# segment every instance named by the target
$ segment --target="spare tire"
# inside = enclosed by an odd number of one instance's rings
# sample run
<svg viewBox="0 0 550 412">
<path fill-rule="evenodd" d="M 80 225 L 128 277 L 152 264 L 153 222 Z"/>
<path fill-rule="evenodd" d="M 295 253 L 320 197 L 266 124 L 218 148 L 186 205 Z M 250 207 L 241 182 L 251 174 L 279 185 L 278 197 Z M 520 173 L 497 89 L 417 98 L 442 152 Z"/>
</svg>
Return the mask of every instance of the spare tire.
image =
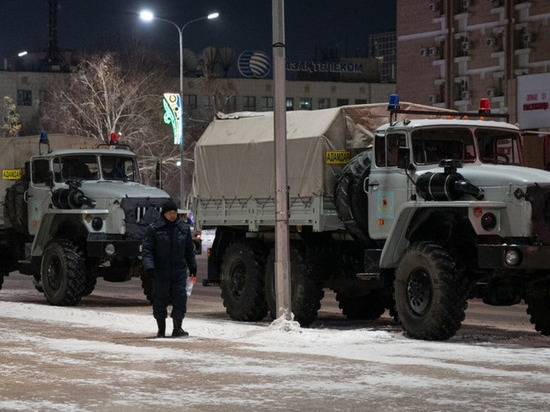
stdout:
<svg viewBox="0 0 550 412">
<path fill-rule="evenodd" d="M 376 247 L 375 242 L 369 237 L 368 230 L 368 195 L 366 191 L 371 168 L 371 161 L 368 155 L 369 151 L 364 151 L 351 159 L 349 163 L 342 169 L 342 173 L 337 178 L 334 191 L 334 201 L 339 218 L 343 221 L 344 225 L 351 235 L 358 241 L 366 245 Z"/>
<path fill-rule="evenodd" d="M 6 189 L 5 200 L 5 214 L 14 229 L 19 233 L 24 235 L 28 235 L 27 218 L 27 206 L 24 197 L 25 193 L 28 188 L 28 182 L 21 180 L 15 183 Z"/>
</svg>

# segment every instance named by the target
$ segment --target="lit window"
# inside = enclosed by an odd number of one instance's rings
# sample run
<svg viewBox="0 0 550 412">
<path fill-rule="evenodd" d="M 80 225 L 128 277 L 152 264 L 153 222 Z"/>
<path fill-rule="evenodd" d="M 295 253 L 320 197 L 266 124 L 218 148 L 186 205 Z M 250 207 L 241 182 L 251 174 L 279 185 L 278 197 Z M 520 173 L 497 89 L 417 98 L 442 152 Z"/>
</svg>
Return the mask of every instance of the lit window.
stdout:
<svg viewBox="0 0 550 412">
<path fill-rule="evenodd" d="M 288 111 L 292 111 L 294 108 L 294 102 L 293 98 L 287 98 L 286 101 L 286 110 Z"/>
<path fill-rule="evenodd" d="M 300 109 L 303 110 L 311 110 L 312 108 L 312 99 L 310 98 L 300 98 Z"/>
</svg>

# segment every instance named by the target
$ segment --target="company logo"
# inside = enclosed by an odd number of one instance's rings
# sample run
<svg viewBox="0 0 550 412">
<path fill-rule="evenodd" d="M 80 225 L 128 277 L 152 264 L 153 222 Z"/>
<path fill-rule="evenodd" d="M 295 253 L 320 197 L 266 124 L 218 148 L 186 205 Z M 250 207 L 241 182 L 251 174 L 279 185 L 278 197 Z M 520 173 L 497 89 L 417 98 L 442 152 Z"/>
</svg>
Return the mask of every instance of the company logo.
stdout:
<svg viewBox="0 0 550 412">
<path fill-rule="evenodd" d="M 271 68 L 270 59 L 268 55 L 264 52 L 260 51 L 245 51 L 240 54 L 238 61 L 238 67 L 239 71 L 243 77 L 252 78 L 262 78 L 266 76 L 269 72 Z"/>
</svg>

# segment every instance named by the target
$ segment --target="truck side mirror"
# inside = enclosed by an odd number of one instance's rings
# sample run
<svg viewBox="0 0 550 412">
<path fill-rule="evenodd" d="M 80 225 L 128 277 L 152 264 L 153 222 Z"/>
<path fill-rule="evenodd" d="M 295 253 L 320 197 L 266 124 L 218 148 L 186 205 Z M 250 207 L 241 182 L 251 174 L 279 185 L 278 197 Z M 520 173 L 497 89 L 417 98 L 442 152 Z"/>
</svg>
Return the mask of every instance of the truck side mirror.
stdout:
<svg viewBox="0 0 550 412">
<path fill-rule="evenodd" d="M 410 161 L 410 151 L 408 147 L 399 147 L 398 152 L 398 158 L 397 167 L 401 169 L 406 169 L 409 167 Z"/>
</svg>

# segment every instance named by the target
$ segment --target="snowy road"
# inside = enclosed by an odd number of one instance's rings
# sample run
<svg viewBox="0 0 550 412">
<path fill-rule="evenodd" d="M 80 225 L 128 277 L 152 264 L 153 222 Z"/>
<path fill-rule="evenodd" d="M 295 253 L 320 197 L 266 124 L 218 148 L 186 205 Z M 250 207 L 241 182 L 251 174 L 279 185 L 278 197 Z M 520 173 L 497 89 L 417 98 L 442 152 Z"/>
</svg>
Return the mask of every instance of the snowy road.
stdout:
<svg viewBox="0 0 550 412">
<path fill-rule="evenodd" d="M 40 295 L 28 299 L 29 291 L 15 287 L 10 276 L 0 294 L 0 410 L 13 411 L 225 411 L 295 411 L 535 411 L 546 410 L 550 402 L 550 338 L 540 336 L 523 326 L 506 330 L 466 323 L 457 336 L 446 342 L 427 342 L 408 339 L 388 320 L 382 319 L 372 326 L 364 324 L 343 326 L 336 322 L 316 323 L 314 328 L 301 329 L 290 323 L 274 324 L 265 323 L 247 324 L 232 322 L 215 312 L 202 311 L 201 302 L 192 302 L 183 326 L 193 335 L 186 339 L 153 339 L 154 321 L 146 304 L 132 299 L 125 305 L 102 304 L 100 299 L 69 308 L 47 306 Z"/>
</svg>

